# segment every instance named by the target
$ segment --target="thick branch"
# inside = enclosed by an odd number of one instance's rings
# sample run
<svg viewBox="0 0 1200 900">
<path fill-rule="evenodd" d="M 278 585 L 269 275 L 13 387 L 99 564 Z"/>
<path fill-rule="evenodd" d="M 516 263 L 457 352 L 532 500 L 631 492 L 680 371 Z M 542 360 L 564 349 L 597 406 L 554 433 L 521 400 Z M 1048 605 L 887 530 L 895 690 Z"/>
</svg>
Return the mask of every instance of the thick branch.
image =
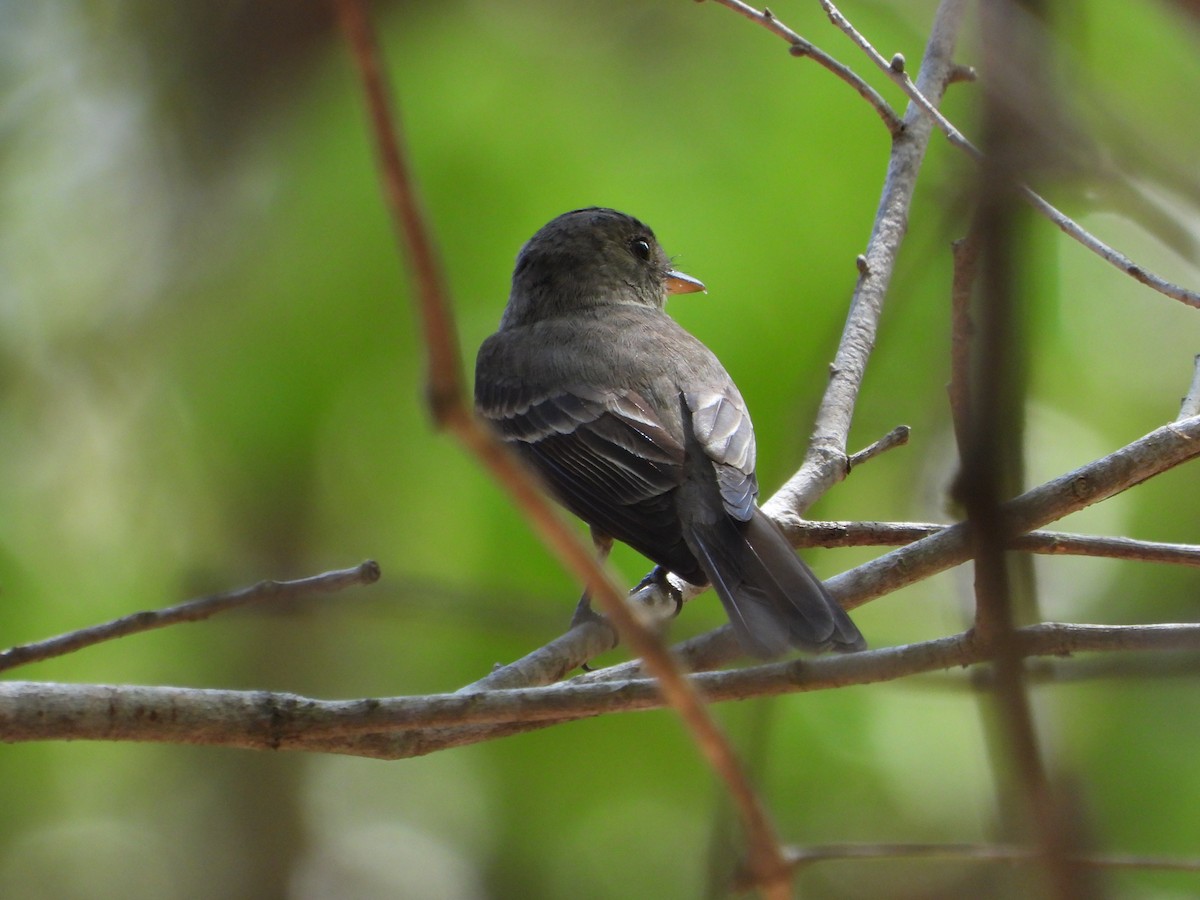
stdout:
<svg viewBox="0 0 1200 900">
<path fill-rule="evenodd" d="M 334 750 L 337 741 L 369 734 L 376 743 L 369 749 L 343 743 L 344 751 L 390 759 L 428 751 L 419 729 L 468 725 L 524 725 L 617 712 L 662 708 L 663 701 L 652 679 L 617 683 L 561 684 L 539 688 L 346 701 L 319 700 L 288 694 L 135 686 L 62 684 L 15 681 L 0 683 L 0 738 L 7 742 L 71 739 L 167 742 L 261 749 Z M 892 681 L 907 676 L 987 662 L 990 652 L 967 633 L 916 644 L 838 656 L 795 660 L 747 669 L 690 676 L 689 681 L 711 702 Z M 1044 623 L 1016 631 L 1021 655 L 1058 657 L 1081 652 L 1200 650 L 1200 624 L 1113 626 Z"/>
</svg>

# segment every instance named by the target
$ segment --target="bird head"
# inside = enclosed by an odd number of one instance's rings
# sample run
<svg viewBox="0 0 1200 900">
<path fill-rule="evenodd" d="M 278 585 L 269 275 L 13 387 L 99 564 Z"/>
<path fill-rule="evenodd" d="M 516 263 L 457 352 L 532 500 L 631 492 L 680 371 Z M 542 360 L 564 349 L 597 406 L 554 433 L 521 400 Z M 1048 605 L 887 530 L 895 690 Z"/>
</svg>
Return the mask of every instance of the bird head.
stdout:
<svg viewBox="0 0 1200 900">
<path fill-rule="evenodd" d="M 650 228 L 634 217 L 610 209 L 594 207 L 564 213 L 541 228 L 524 246 L 517 257 L 510 296 L 501 327 L 557 317 L 600 306 L 623 304 L 663 309 L 668 295 L 705 290 L 701 282 L 672 268 L 671 262 Z"/>
</svg>

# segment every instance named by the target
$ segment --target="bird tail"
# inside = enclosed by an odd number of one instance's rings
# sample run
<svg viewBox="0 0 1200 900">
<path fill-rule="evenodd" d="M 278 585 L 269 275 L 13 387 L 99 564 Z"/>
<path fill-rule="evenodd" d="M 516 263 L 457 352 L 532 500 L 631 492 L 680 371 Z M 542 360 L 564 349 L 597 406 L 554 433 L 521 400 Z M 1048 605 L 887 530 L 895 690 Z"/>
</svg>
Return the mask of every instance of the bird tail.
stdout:
<svg viewBox="0 0 1200 900">
<path fill-rule="evenodd" d="M 807 565 L 796 554 L 778 525 L 755 506 L 750 521 L 742 522 L 723 516 L 716 521 L 693 526 L 687 529 L 688 542 L 722 602 L 741 645 L 749 653 L 762 659 L 777 656 L 792 648 L 813 652 L 832 649 L 843 652 L 865 649 L 867 643 L 853 622 Z"/>
</svg>

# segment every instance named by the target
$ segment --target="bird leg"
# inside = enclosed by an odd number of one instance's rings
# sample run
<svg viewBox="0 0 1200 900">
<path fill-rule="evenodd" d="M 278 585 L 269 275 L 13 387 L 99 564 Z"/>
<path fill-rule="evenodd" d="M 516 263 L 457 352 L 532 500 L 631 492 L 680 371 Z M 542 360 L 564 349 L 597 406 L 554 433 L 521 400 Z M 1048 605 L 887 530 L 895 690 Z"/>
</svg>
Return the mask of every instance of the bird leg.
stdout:
<svg viewBox="0 0 1200 900">
<path fill-rule="evenodd" d="M 591 608 L 591 593 L 589 588 L 585 587 L 572 617 L 570 624 L 571 628 L 588 621 L 603 621 L 603 617 Z M 601 565 L 606 562 L 613 545 L 613 538 L 592 528 L 591 534 L 598 561 Z"/>
</svg>

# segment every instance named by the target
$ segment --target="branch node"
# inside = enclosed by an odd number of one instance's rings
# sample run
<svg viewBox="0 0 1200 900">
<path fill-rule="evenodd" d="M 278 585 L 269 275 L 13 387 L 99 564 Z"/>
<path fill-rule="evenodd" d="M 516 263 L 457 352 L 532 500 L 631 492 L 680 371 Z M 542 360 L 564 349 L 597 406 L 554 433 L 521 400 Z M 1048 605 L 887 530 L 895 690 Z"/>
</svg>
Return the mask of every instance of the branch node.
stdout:
<svg viewBox="0 0 1200 900">
<path fill-rule="evenodd" d="M 952 84 L 964 82 L 975 82 L 978 76 L 974 67 L 966 64 L 953 64 L 950 70 L 947 83 Z"/>
<path fill-rule="evenodd" d="M 848 472 L 858 465 L 862 464 L 891 449 L 907 444 L 912 429 L 906 425 L 898 425 L 884 436 L 867 447 L 851 455 L 847 460 L 846 467 Z"/>
<path fill-rule="evenodd" d="M 892 72 L 898 74 L 902 74 L 905 70 L 906 61 L 904 55 L 901 53 L 895 53 L 889 62 L 889 67 Z"/>
</svg>

